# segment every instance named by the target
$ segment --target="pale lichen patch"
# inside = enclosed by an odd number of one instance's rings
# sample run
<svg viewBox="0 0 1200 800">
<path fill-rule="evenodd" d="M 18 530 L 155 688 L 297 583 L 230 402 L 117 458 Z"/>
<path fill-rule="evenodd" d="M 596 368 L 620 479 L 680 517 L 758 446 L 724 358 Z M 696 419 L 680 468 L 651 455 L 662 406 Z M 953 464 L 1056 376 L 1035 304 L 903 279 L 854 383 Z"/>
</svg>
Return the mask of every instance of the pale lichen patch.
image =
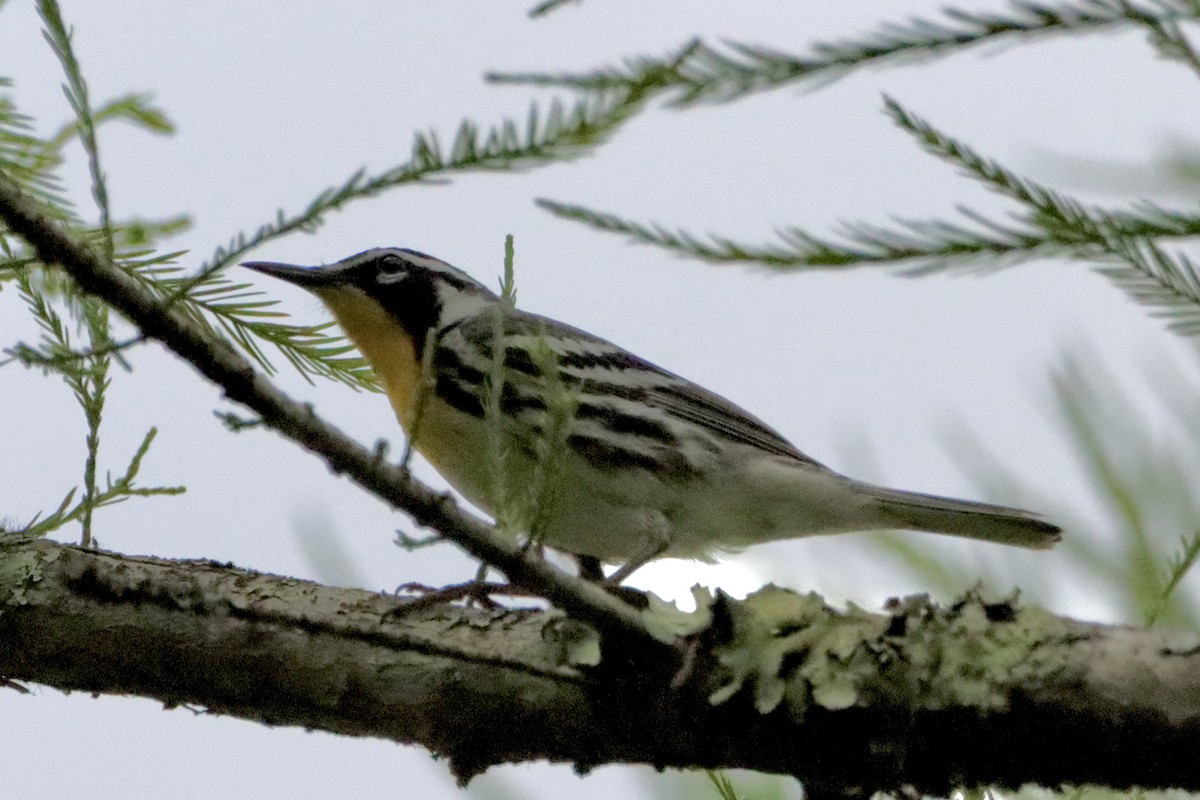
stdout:
<svg viewBox="0 0 1200 800">
<path fill-rule="evenodd" d="M 988 602 L 974 589 L 951 607 L 938 607 L 925 595 L 892 602 L 893 627 L 902 629 L 902 636 L 893 637 L 897 658 L 891 674 L 907 676 L 909 689 L 923 708 L 936 709 L 965 705 L 987 710 L 1007 709 L 1013 687 L 1034 685 L 1050 678 L 1066 665 L 1068 657 L 1066 648 L 1049 646 L 1067 641 L 1071 634 L 1065 622 L 1040 608 L 1019 605 L 1015 597 L 998 602 Z"/>
<path fill-rule="evenodd" d="M 0 547 L 0 606 L 23 606 L 31 603 L 38 586 L 46 577 L 46 565 L 58 559 L 59 551 L 30 546 L 25 547 L 6 549 Z M 21 544 L 28 544 L 28 540 L 23 540 Z"/>
<path fill-rule="evenodd" d="M 965 706 L 994 711 L 1006 708 L 1014 688 L 1035 685 L 1056 675 L 1067 663 L 1066 648 L 1050 646 L 1068 641 L 1071 635 L 1065 622 L 1039 608 L 1019 606 L 1015 597 L 990 603 L 975 590 L 950 607 L 937 606 L 925 595 L 891 602 L 888 615 L 871 613 L 851 604 L 846 610 L 831 609 L 817 593 L 801 594 L 769 585 L 740 602 L 719 594 L 708 606 L 674 620 L 675 627 L 712 616 L 713 623 L 704 635 L 715 634 L 719 685 L 708 697 L 713 704 L 723 703 L 745 689 L 751 692 L 756 710 L 767 714 L 783 704 L 796 719 L 815 705 L 832 711 L 880 702 L 930 710 Z M 664 622 L 673 618 L 661 608 L 655 614 Z"/>
<path fill-rule="evenodd" d="M 716 652 L 719 662 L 728 673 L 725 683 L 709 696 L 712 703 L 723 703 L 747 685 L 752 689 L 756 708 L 763 714 L 771 711 L 786 699 L 790 711 L 798 717 L 813 703 L 831 709 L 846 708 L 857 702 L 859 685 L 879 671 L 871 646 L 886 630 L 887 618 L 852 606 L 843 613 L 830 608 L 816 592 L 803 595 L 770 585 L 750 596 L 743 603 L 727 603 L 726 614 L 732 635 Z"/>
</svg>

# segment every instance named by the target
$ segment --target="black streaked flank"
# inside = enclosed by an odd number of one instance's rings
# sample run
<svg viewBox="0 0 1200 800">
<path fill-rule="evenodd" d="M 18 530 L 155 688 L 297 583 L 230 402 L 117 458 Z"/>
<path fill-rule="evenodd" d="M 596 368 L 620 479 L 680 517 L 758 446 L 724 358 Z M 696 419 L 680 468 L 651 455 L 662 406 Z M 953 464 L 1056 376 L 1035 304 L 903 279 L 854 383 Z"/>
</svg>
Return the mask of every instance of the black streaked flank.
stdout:
<svg viewBox="0 0 1200 800">
<path fill-rule="evenodd" d="M 433 371 L 436 376 L 435 391 L 438 397 L 456 409 L 477 418 L 482 418 L 485 412 L 480 392 L 485 376 L 484 372 L 463 362 L 458 353 L 449 347 L 438 346 L 433 353 L 434 362 Z"/>
<path fill-rule="evenodd" d="M 439 346 L 434 353 L 437 395 L 458 410 L 480 418 L 485 415 L 483 396 L 487 380 L 487 373 L 464 362 L 460 354 L 449 346 Z M 500 402 L 500 411 L 507 416 L 517 417 L 528 411 L 544 412 L 547 406 L 541 396 L 535 392 L 523 391 L 507 381 L 501 389 Z"/>
<path fill-rule="evenodd" d="M 536 378 L 542 377 L 543 371 L 533 359 L 528 350 L 517 346 L 508 346 L 505 350 L 504 365 L 505 367 Z"/>
<path fill-rule="evenodd" d="M 609 441 L 594 437 L 577 434 L 568 437 L 567 442 L 574 452 L 582 457 L 594 467 L 604 470 L 621 470 L 631 468 L 641 469 L 663 477 L 678 478 L 696 478 L 700 476 L 699 471 L 677 450 L 665 450 L 653 454 L 619 447 Z"/>
<path fill-rule="evenodd" d="M 546 412 L 547 408 L 545 403 L 539 396 L 519 392 L 510 384 L 506 383 L 502 388 L 500 400 L 500 411 L 507 416 L 519 416 L 526 411 Z"/>
<path fill-rule="evenodd" d="M 486 414 L 481 385 L 463 382 L 446 375 L 439 375 L 436 384 L 436 391 L 439 398 L 456 409 L 477 418 L 484 418 Z M 538 397 L 514 391 L 510 385 L 505 385 L 501 393 L 500 402 L 500 411 L 505 417 L 522 418 L 527 411 L 546 412 L 546 404 Z M 528 419 L 522 419 L 522 424 L 537 427 L 535 422 Z"/>
<path fill-rule="evenodd" d="M 434 370 L 439 377 L 446 376 L 458 382 L 478 387 L 482 385 L 485 379 L 486 373 L 482 370 L 467 364 L 453 348 L 443 345 L 436 348 L 433 355 L 434 361 Z"/>
<path fill-rule="evenodd" d="M 670 445 L 676 445 L 679 441 L 673 432 L 663 423 L 647 417 L 621 411 L 609 405 L 581 402 L 576 409 L 575 414 L 577 418 L 594 420 L 600 423 L 604 428 L 617 434 L 628 434 Z"/>
<path fill-rule="evenodd" d="M 438 374 L 435 390 L 438 398 L 454 408 L 475 418 L 483 418 L 485 414 L 483 403 L 475 387 L 467 385 L 455 380 L 450 375 Z"/>
</svg>

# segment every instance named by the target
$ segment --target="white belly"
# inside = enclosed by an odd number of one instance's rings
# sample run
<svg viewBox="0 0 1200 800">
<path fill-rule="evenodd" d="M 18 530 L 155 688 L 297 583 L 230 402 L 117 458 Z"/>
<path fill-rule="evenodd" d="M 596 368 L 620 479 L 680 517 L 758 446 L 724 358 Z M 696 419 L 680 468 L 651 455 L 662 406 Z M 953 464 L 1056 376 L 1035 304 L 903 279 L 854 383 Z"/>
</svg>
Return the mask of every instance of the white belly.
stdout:
<svg viewBox="0 0 1200 800">
<path fill-rule="evenodd" d="M 666 557 L 707 559 L 721 550 L 736 550 L 762 541 L 871 527 L 867 508 L 856 514 L 854 506 L 861 502 L 844 478 L 824 469 L 779 458 L 736 458 L 709 462 L 697 477 L 662 478 L 649 470 L 632 467 L 599 469 L 568 449 L 559 459 L 558 474 L 548 478 L 541 542 L 563 552 L 596 557 L 607 563 L 619 564 L 641 554 L 656 537 L 667 536 Z M 494 468 L 484 421 L 435 400 L 428 405 L 419 428 L 416 447 L 451 485 L 477 506 L 495 517 Z M 507 483 L 501 494 L 511 503 L 529 503 L 534 471 L 533 459 L 510 449 L 507 464 Z"/>
</svg>

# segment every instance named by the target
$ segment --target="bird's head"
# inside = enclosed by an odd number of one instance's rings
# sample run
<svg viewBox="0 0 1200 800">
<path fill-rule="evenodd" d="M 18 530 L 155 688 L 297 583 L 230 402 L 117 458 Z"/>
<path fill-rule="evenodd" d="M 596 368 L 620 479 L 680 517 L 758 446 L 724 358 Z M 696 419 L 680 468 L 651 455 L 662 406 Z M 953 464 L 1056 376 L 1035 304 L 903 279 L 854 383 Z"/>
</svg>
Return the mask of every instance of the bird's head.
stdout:
<svg viewBox="0 0 1200 800">
<path fill-rule="evenodd" d="M 406 248 L 377 248 L 354 255 L 330 265 L 307 267 L 271 262 L 245 262 L 243 266 L 304 288 L 318 297 L 333 313 L 343 328 L 361 347 L 365 340 L 386 334 L 397 325 L 413 343 L 419 354 L 428 334 L 443 329 L 492 305 L 498 300 L 495 294 L 465 272 L 437 258 Z"/>
</svg>

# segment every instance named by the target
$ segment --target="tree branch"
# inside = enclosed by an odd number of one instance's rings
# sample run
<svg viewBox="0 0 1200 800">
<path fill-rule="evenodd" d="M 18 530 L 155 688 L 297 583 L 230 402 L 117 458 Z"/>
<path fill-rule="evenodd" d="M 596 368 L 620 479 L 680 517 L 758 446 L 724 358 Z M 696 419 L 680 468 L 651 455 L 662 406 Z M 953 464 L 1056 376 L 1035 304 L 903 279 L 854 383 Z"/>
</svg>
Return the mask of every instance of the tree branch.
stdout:
<svg viewBox="0 0 1200 800">
<path fill-rule="evenodd" d="M 334 472 L 341 473 L 387 503 L 411 516 L 419 524 L 433 528 L 474 556 L 502 571 L 511 581 L 540 594 L 572 615 L 615 637 L 636 637 L 644 646 L 662 649 L 662 644 L 648 635 L 634 610 L 595 586 L 566 574 L 493 532 L 491 527 L 464 514 L 450 496 L 436 493 L 381 457 L 366 450 L 335 427 L 316 416 L 311 407 L 295 402 L 256 372 L 250 363 L 230 346 L 175 309 L 165 308 L 152 293 L 74 238 L 63 226 L 39 211 L 39 207 L 5 176 L 0 175 L 0 219 L 29 245 L 43 263 L 62 266 L 84 291 L 107 302 L 149 337 L 162 343 L 223 389 L 226 397 L 259 413 L 264 423 L 325 460 Z"/>
<path fill-rule="evenodd" d="M 969 596 L 950 608 L 938 608 L 921 596 L 891 603 L 887 615 L 831 611 L 816 598 L 769 590 L 814 612 L 806 628 L 775 631 L 769 641 L 777 645 L 804 635 L 804 653 L 791 648 L 777 666 L 786 685 L 777 709 L 766 715 L 753 708 L 762 687 L 747 685 L 716 706 L 708 698 L 736 672 L 729 655 L 756 600 L 716 602 L 713 626 L 692 639 L 692 667 L 667 690 L 676 662 L 609 652 L 598 667 L 570 667 L 552 631 L 565 620 L 557 613 L 527 609 L 486 611 L 408 603 L 405 599 L 266 575 L 209 562 L 132 558 L 39 540 L 0 546 L 0 678 L 35 681 L 68 690 L 140 695 L 275 725 L 290 725 L 419 744 L 446 758 L 462 781 L 497 763 L 543 759 L 573 762 L 580 770 L 612 761 L 665 767 L 741 767 L 795 775 L 812 796 L 866 797 L 878 789 L 946 795 L 954 786 L 1093 783 L 1119 788 L 1200 788 L 1200 763 L 1193 757 L 1200 726 L 1200 646 L 1171 634 L 1075 622 L 1034 609 Z M 823 683 L 813 668 L 834 650 L 842 654 L 831 673 L 836 683 L 853 676 L 847 708 L 830 698 L 817 702 Z M 820 646 L 812 632 L 821 630 L 837 647 Z"/>
</svg>

